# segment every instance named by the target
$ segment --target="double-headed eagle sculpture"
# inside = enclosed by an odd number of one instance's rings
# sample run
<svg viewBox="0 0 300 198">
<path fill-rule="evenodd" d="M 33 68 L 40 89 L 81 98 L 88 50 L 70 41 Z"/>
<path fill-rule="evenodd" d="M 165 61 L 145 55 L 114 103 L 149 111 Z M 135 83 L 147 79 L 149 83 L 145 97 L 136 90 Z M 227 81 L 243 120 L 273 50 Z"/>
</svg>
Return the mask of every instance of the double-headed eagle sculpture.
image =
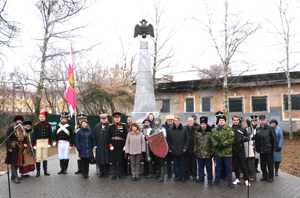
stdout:
<svg viewBox="0 0 300 198">
<path fill-rule="evenodd" d="M 142 21 L 140 21 L 141 25 L 137 24 L 135 27 L 134 32 L 134 37 L 135 39 L 138 35 L 142 35 L 142 38 L 146 38 L 147 35 L 151 35 L 149 36 L 154 37 L 154 33 L 153 26 L 151 24 L 147 25 L 146 26 L 147 22 L 145 19 L 142 19 Z"/>
</svg>

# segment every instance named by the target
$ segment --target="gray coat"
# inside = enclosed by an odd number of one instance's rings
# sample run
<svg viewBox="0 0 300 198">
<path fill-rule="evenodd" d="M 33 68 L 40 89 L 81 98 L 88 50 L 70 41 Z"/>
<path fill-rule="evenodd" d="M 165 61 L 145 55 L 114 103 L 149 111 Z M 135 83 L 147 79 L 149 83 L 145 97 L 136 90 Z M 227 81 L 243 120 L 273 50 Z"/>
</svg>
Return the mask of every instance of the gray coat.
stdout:
<svg viewBox="0 0 300 198">
<path fill-rule="evenodd" d="M 145 140 L 142 133 L 139 131 L 137 131 L 135 132 L 132 131 L 128 133 L 126 141 L 125 153 L 128 153 L 132 155 L 141 154 L 143 152 L 145 152 Z"/>
</svg>

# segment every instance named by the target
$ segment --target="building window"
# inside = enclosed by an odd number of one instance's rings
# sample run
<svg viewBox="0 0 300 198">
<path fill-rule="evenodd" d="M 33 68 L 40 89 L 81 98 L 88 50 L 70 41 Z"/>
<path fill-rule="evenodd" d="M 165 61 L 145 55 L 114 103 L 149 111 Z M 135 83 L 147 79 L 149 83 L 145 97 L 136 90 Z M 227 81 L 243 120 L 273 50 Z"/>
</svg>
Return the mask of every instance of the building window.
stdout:
<svg viewBox="0 0 300 198">
<path fill-rule="evenodd" d="M 300 109 L 300 95 L 293 95 L 291 96 L 292 110 L 299 111 Z M 288 96 L 284 96 L 284 107 L 285 111 L 288 111 Z"/>
<path fill-rule="evenodd" d="M 252 97 L 252 111 L 255 112 L 260 112 L 267 111 L 267 97 Z"/>
<path fill-rule="evenodd" d="M 162 113 L 170 113 L 170 100 L 163 100 L 162 103 L 163 106 Z"/>
<path fill-rule="evenodd" d="M 18 99 L 18 96 L 16 95 L 13 96 L 15 97 L 13 98 Z"/>
<path fill-rule="evenodd" d="M 26 113 L 29 113 L 29 107 L 26 107 L 25 110 Z"/>
<path fill-rule="evenodd" d="M 28 99 L 26 100 L 30 100 L 30 96 L 25 97 Z"/>
<path fill-rule="evenodd" d="M 186 99 L 186 112 L 194 112 L 194 99 Z"/>
<path fill-rule="evenodd" d="M 10 111 L 10 107 L 8 106 L 6 106 L 5 111 Z"/>
<path fill-rule="evenodd" d="M 61 114 L 61 107 L 57 107 L 57 112 L 55 113 L 60 114 Z"/>
<path fill-rule="evenodd" d="M 229 112 L 243 112 L 243 98 L 229 98 Z"/>
<path fill-rule="evenodd" d="M 202 98 L 202 112 L 210 112 L 210 108 L 211 104 L 210 102 L 210 98 Z"/>
<path fill-rule="evenodd" d="M 18 110 L 18 108 L 16 107 L 14 107 L 14 112 L 17 112 Z"/>
<path fill-rule="evenodd" d="M 19 110 L 21 112 L 23 112 L 23 107 L 20 107 Z"/>
<path fill-rule="evenodd" d="M 24 100 L 24 95 L 21 95 L 20 98 L 20 100 Z"/>
</svg>

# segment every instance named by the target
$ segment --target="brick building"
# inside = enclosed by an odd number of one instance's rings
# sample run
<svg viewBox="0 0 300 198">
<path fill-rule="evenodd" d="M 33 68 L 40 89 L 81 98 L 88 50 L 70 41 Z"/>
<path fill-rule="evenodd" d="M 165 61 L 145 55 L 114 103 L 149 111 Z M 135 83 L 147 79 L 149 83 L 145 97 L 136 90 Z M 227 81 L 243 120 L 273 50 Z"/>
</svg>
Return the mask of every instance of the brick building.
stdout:
<svg viewBox="0 0 300 198">
<path fill-rule="evenodd" d="M 264 113 L 267 117 L 268 121 L 273 118 L 278 120 L 279 124 L 283 131 L 289 131 L 288 115 L 287 84 L 285 73 L 271 73 L 236 77 L 230 77 L 227 82 L 231 82 L 228 95 L 229 103 L 229 121 L 233 115 L 238 115 L 248 120 L 253 113 L 259 115 Z M 162 118 L 164 119 L 165 115 L 171 114 L 181 117 L 184 124 L 187 123 L 186 118 L 194 114 L 199 118 L 202 115 L 209 117 L 209 124 L 215 123 L 215 112 L 223 109 L 223 96 L 222 85 L 219 81 L 223 79 L 201 79 L 197 80 L 174 82 L 166 82 L 157 84 L 155 92 L 156 105 L 157 111 L 162 111 Z M 300 72 L 291 72 L 292 105 L 293 131 L 300 131 Z"/>
</svg>

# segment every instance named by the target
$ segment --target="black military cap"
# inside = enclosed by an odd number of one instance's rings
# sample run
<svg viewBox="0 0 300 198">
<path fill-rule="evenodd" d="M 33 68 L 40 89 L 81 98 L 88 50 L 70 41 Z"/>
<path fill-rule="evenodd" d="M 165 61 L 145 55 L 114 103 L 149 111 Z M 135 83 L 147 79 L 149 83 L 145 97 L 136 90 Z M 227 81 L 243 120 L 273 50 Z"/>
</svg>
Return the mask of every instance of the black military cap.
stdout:
<svg viewBox="0 0 300 198">
<path fill-rule="evenodd" d="M 218 120 L 223 119 L 226 121 L 227 120 L 225 115 L 218 115 Z"/>
<path fill-rule="evenodd" d="M 145 119 L 142 123 L 144 124 L 146 121 L 150 122 L 150 120 L 149 119 Z"/>
<path fill-rule="evenodd" d="M 28 120 L 27 120 L 23 122 L 23 125 L 28 125 L 26 124 L 32 125 L 32 122 Z"/>
<path fill-rule="evenodd" d="M 61 118 L 69 118 L 69 113 L 67 112 L 62 112 L 61 114 Z"/>
<path fill-rule="evenodd" d="M 257 121 L 258 116 L 254 114 L 250 116 L 252 122 L 253 121 Z"/>
<path fill-rule="evenodd" d="M 190 116 L 195 119 L 193 120 L 197 119 L 197 116 L 195 115 Z"/>
<path fill-rule="evenodd" d="M 266 119 L 266 116 L 264 115 L 260 115 L 259 118 L 259 120 Z"/>
<path fill-rule="evenodd" d="M 200 124 L 203 123 L 207 124 L 208 121 L 208 117 L 204 116 L 200 117 Z"/>
<path fill-rule="evenodd" d="M 121 117 L 121 113 L 119 112 L 115 112 L 114 114 L 113 112 L 113 117 Z"/>
<path fill-rule="evenodd" d="M 215 116 L 218 117 L 222 115 L 224 115 L 224 113 L 219 110 L 219 111 L 215 113 Z"/>
<path fill-rule="evenodd" d="M 78 119 L 87 119 L 87 116 L 84 114 L 82 113 L 78 115 Z"/>
</svg>

